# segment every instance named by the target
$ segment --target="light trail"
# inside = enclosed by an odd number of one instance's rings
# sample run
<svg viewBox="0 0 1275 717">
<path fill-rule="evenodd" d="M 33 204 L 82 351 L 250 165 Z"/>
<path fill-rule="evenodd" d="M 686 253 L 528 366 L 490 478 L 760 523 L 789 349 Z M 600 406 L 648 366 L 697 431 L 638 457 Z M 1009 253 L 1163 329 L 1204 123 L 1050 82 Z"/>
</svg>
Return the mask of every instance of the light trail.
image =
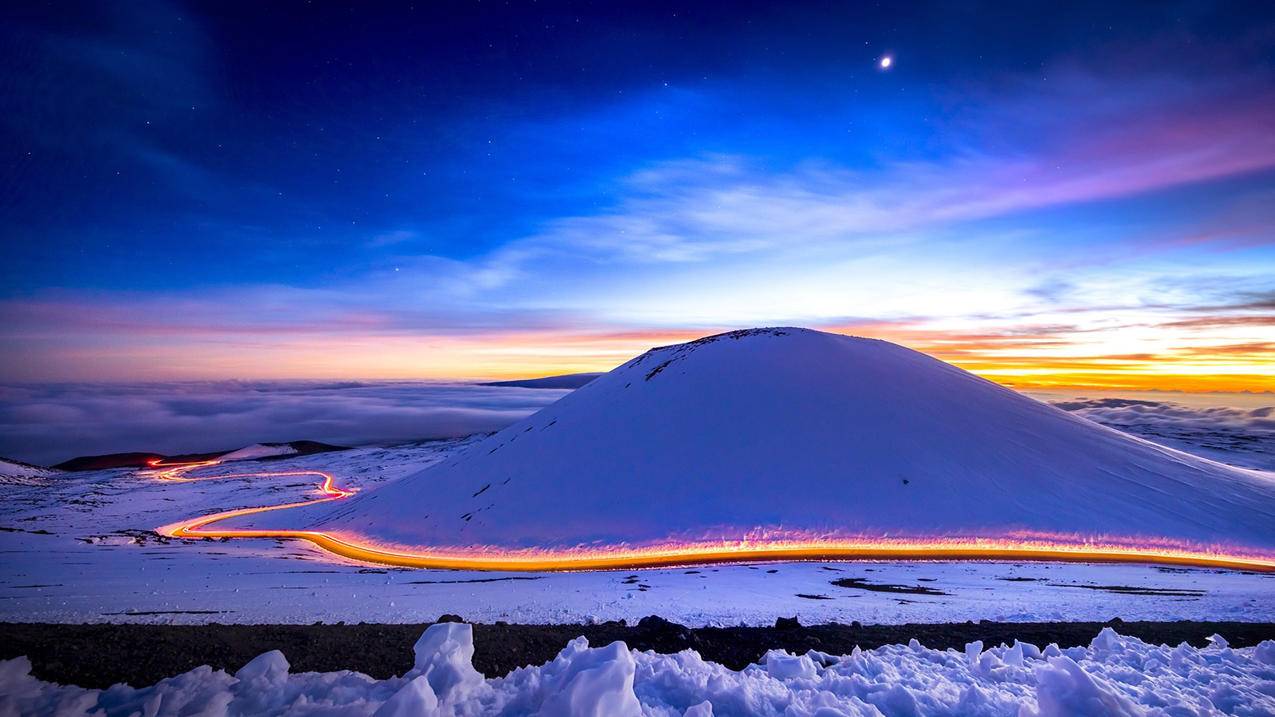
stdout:
<svg viewBox="0 0 1275 717">
<path fill-rule="evenodd" d="M 274 505 L 229 510 L 157 528 L 157 532 L 170 537 L 191 539 L 220 538 L 292 539 L 307 541 L 328 552 L 355 561 L 401 567 L 490 571 L 562 571 L 630 569 L 764 561 L 874 560 L 1020 561 L 1150 564 L 1275 572 L 1275 556 L 1114 544 L 1052 542 L 1042 539 L 920 539 L 898 540 L 845 539 L 766 539 L 712 544 L 698 543 L 674 544 L 642 548 L 534 550 L 517 551 L 488 548 L 422 551 L 377 546 L 354 537 L 312 530 L 210 528 L 216 523 L 244 516 L 308 506 L 344 499 L 356 492 L 338 487 L 332 475 L 321 471 L 256 472 L 189 477 L 191 471 L 221 464 L 216 460 L 169 464 L 158 460 L 150 462 L 154 477 L 164 481 L 187 482 L 224 479 L 293 476 L 319 476 L 321 498 Z"/>
</svg>

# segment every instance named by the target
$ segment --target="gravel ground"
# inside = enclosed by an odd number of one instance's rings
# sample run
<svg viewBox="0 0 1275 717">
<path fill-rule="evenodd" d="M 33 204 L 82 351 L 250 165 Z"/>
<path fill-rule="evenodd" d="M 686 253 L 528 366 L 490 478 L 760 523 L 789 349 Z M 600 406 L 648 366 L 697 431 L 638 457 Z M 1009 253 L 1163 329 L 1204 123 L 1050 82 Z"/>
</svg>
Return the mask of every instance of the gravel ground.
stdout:
<svg viewBox="0 0 1275 717">
<path fill-rule="evenodd" d="M 263 652 L 277 648 L 285 654 L 294 672 L 350 669 L 381 679 L 403 673 L 412 667 L 412 646 L 428 624 L 191 625 L 0 623 L 0 659 L 27 655 L 33 663 L 33 674 L 43 680 L 101 688 L 120 682 L 140 687 L 205 664 L 232 672 Z M 887 625 L 831 624 L 803 626 L 781 618 L 774 627 L 686 627 L 650 616 L 631 626 L 620 622 L 551 625 L 475 624 L 476 668 L 489 677 L 503 675 L 520 666 L 543 664 L 553 658 L 570 639 L 583 635 L 595 646 L 622 639 L 631 648 L 669 653 L 691 648 L 707 659 L 737 670 L 757 660 L 769 649 L 781 648 L 798 653 L 813 649 L 833 654 L 848 654 L 856 645 L 866 649 L 916 639 L 930 648 L 963 648 L 966 643 L 981 639 L 988 646 L 1020 640 L 1043 646 L 1053 641 L 1063 647 L 1087 644 L 1106 625 L 1114 626 L 1120 633 L 1153 643 L 1205 645 L 1210 634 L 1221 634 L 1235 648 L 1275 639 L 1275 623 L 1213 622 L 1055 622 L 1015 623 L 997 622 Z"/>
</svg>

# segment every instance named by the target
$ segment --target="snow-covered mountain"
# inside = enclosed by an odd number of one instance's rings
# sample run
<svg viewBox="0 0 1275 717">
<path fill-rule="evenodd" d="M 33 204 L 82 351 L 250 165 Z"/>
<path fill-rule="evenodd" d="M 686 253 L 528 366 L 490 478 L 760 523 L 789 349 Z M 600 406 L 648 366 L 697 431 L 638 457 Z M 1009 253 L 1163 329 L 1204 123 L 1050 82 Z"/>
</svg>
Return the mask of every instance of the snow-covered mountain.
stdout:
<svg viewBox="0 0 1275 717">
<path fill-rule="evenodd" d="M 62 472 L 57 470 L 34 465 L 11 459 L 0 457 L 0 484 L 19 485 L 38 485 L 44 483 L 51 477 Z"/>
<path fill-rule="evenodd" d="M 1025 531 L 1085 538 L 1153 539 L 1240 546 L 1268 554 L 1275 545 L 1275 475 L 1222 465 L 1102 427 L 922 354 L 887 342 L 790 328 L 733 332 L 647 352 L 440 465 L 324 508 L 265 517 L 399 545 L 534 547 L 636 545 L 767 536 L 1004 537 Z"/>
<path fill-rule="evenodd" d="M 298 453 L 297 449 L 286 443 L 263 444 L 259 443 L 247 446 L 220 456 L 218 460 L 225 462 L 247 460 L 294 455 Z"/>
</svg>

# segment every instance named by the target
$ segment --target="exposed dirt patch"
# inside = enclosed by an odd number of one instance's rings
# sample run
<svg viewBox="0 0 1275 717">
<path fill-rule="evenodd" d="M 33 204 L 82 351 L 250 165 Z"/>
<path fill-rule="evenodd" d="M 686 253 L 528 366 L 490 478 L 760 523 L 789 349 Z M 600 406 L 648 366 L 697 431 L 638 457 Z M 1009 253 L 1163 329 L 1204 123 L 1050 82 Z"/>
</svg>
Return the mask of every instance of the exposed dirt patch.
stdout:
<svg viewBox="0 0 1275 717">
<path fill-rule="evenodd" d="M 506 577 L 478 578 L 450 580 L 425 580 L 409 581 L 403 584 L 421 585 L 426 584 L 448 584 L 471 583 L 485 583 L 511 581 L 530 581 L 544 579 L 539 576 L 508 576 Z"/>
<path fill-rule="evenodd" d="M 1206 594 L 1204 590 L 1159 588 L 1132 586 L 1047 583 L 1052 587 L 1065 587 L 1076 588 L 1120 594 L 1131 595 L 1162 596 L 1189 597 L 1201 597 Z"/>
<path fill-rule="evenodd" d="M 857 589 L 875 592 L 942 596 L 949 594 L 938 589 L 917 585 L 913 586 L 894 584 L 872 583 L 863 578 L 841 578 L 831 582 L 834 586 Z"/>
</svg>

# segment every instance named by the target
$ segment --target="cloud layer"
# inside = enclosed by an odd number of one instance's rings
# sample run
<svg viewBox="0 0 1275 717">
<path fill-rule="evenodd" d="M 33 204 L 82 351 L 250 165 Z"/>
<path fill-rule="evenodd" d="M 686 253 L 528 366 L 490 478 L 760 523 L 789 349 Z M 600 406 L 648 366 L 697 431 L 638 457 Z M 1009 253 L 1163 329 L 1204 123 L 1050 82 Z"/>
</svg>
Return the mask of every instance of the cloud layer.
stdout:
<svg viewBox="0 0 1275 717">
<path fill-rule="evenodd" d="M 1099 423 L 1161 443 L 1241 466 L 1275 471 L 1275 405 L 1252 408 L 1219 406 L 1207 407 L 1190 406 L 1173 402 L 1123 398 L 1083 399 L 1056 401 L 1054 405 Z"/>
<path fill-rule="evenodd" d="M 499 429 L 559 399 L 567 391 L 492 387 L 452 383 L 369 381 L 222 381 L 156 383 L 0 385 L 0 455 L 47 466 L 80 455 L 136 451 L 176 453 L 228 450 L 255 443 L 309 439 L 345 445 L 461 436 Z M 1106 397 L 1052 400 L 1056 406 L 1102 424 L 1178 448 L 1242 466 L 1275 471 L 1275 405 L 1254 407 L 1254 397 L 1246 397 L 1244 406 L 1202 406 L 1163 400 Z"/>
<path fill-rule="evenodd" d="M 309 439 L 344 445 L 459 436 L 498 429 L 558 399 L 564 391 L 505 388 L 415 382 L 201 382 L 154 384 L 65 384 L 34 386 L 0 386 L 0 456 L 49 465 L 80 455 L 135 451 L 178 453 L 235 449 L 253 443 Z"/>
</svg>

